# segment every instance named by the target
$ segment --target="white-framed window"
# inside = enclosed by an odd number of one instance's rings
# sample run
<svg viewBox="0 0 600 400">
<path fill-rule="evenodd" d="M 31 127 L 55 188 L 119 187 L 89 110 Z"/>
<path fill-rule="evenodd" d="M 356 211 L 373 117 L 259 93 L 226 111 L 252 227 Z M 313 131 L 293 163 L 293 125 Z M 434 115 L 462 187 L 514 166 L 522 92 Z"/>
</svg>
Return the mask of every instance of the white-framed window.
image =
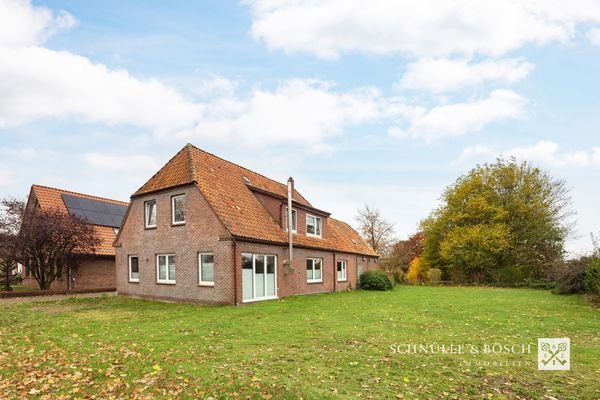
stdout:
<svg viewBox="0 0 600 400">
<path fill-rule="evenodd" d="M 185 223 L 185 195 L 180 195 L 172 196 L 171 200 L 172 202 L 171 206 L 172 210 L 172 225 L 183 224 Z"/>
<path fill-rule="evenodd" d="M 347 262 L 344 260 L 340 260 L 338 261 L 337 262 L 337 280 L 340 282 L 347 281 Z"/>
<path fill-rule="evenodd" d="M 128 260 L 129 282 L 139 282 L 139 257 L 137 256 L 130 256 L 129 255 Z"/>
<path fill-rule="evenodd" d="M 273 255 L 246 253 L 242 253 L 242 297 L 244 302 L 248 302 L 269 299 L 277 298 L 277 257 Z"/>
<path fill-rule="evenodd" d="M 174 284 L 176 281 L 176 258 L 174 254 L 166 254 L 162 255 L 157 255 L 157 283 L 161 283 Z"/>
<path fill-rule="evenodd" d="M 306 217 L 306 234 L 310 236 L 312 236 L 321 237 L 322 233 L 322 221 L 320 217 L 318 217 L 311 215 L 307 214 Z"/>
<path fill-rule="evenodd" d="M 292 208 L 292 231 L 293 233 L 297 233 L 297 210 Z M 288 209 L 286 206 L 285 217 L 285 221 L 284 225 L 287 232 L 288 216 Z"/>
<path fill-rule="evenodd" d="M 156 215 L 157 215 L 156 200 L 149 200 L 151 201 L 146 201 L 144 204 L 145 216 L 145 227 L 148 228 L 154 228 L 157 226 L 157 222 Z"/>
<path fill-rule="evenodd" d="M 118 235 L 119 233 L 119 228 L 114 227 L 112 228 L 115 235 Z"/>
<path fill-rule="evenodd" d="M 204 286 L 214 286 L 214 253 L 199 253 L 199 285 Z"/>
<path fill-rule="evenodd" d="M 322 273 L 322 259 L 318 258 L 307 258 L 306 266 L 307 280 L 308 283 L 323 282 Z"/>
</svg>

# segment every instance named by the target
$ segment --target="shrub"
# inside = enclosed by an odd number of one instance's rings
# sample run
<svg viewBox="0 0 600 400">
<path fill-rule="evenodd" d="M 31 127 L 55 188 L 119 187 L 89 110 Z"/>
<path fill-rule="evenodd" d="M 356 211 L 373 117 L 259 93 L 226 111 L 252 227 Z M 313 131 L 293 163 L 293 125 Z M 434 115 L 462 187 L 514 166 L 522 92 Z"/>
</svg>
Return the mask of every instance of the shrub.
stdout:
<svg viewBox="0 0 600 400">
<path fill-rule="evenodd" d="M 566 294 L 585 293 L 586 290 L 584 281 L 587 269 L 588 269 L 592 260 L 588 257 L 581 257 L 581 258 L 567 262 L 565 266 L 561 270 L 556 273 L 557 286 L 556 291 L 561 294 Z"/>
<path fill-rule="evenodd" d="M 432 268 L 427 271 L 427 281 L 431 284 L 439 284 L 441 281 L 442 276 L 442 272 L 440 269 L 436 268 Z"/>
<path fill-rule="evenodd" d="M 591 264 L 589 268 L 585 271 L 584 282 L 585 292 L 594 295 L 600 295 L 600 259 L 595 259 Z"/>
<path fill-rule="evenodd" d="M 535 289 L 541 289 L 548 290 L 556 288 L 557 286 L 556 282 L 553 281 L 549 279 L 526 279 L 523 284 L 522 286 L 525 287 Z"/>
<path fill-rule="evenodd" d="M 411 262 L 407 273 L 405 277 L 408 282 L 415 283 L 422 281 L 423 268 L 423 264 L 420 257 L 415 257 Z"/>
<path fill-rule="evenodd" d="M 367 290 L 378 290 L 382 291 L 391 290 L 393 286 L 392 282 L 386 273 L 382 271 L 378 270 L 370 270 L 372 271 L 367 271 L 360 275 L 359 282 L 359 288 Z"/>
<path fill-rule="evenodd" d="M 391 271 L 391 280 L 392 278 L 394 284 L 400 284 L 403 282 L 404 276 L 402 269 L 398 268 L 397 268 Z"/>
</svg>

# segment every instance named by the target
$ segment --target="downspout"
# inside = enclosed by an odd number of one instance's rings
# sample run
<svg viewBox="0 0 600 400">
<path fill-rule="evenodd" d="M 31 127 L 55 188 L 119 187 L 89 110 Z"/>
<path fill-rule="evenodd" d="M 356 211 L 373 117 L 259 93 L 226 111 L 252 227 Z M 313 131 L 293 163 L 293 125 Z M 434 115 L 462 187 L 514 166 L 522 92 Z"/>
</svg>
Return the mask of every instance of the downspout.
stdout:
<svg viewBox="0 0 600 400">
<path fill-rule="evenodd" d="M 71 262 L 70 259 L 67 263 L 67 278 L 68 288 L 67 286 L 68 291 L 71 291 L 73 289 L 72 282 L 72 275 Z"/>
<path fill-rule="evenodd" d="M 355 255 L 355 266 L 356 276 L 355 289 L 358 289 L 359 280 L 358 267 L 358 255 Z"/>
<path fill-rule="evenodd" d="M 333 256 L 333 283 L 334 281 L 333 288 L 333 292 L 336 292 L 337 286 L 337 272 L 336 253 L 334 252 L 332 252 Z"/>
<path fill-rule="evenodd" d="M 287 214 L 287 223 L 288 237 L 289 251 L 288 266 L 290 273 L 293 269 L 293 218 L 292 199 L 294 188 L 294 180 L 290 176 L 287 182 L 288 195 L 287 201 L 288 205 Z"/>
<path fill-rule="evenodd" d="M 234 294 L 234 305 L 239 305 L 238 298 L 238 286 L 237 271 L 238 273 L 237 266 L 236 245 L 236 243 L 235 238 L 232 238 L 232 242 L 233 270 Z"/>
</svg>

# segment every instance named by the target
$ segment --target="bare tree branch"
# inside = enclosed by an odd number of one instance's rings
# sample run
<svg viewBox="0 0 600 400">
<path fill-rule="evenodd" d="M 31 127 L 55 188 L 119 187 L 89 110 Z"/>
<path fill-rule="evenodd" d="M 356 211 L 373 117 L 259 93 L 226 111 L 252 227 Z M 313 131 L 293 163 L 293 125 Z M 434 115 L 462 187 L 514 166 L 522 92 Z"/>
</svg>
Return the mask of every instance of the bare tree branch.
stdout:
<svg viewBox="0 0 600 400">
<path fill-rule="evenodd" d="M 359 231 L 365 239 L 375 251 L 385 256 L 389 251 L 393 239 L 394 229 L 394 225 L 383 219 L 378 209 L 365 204 L 364 208 L 358 210 L 358 213 L 356 217 L 359 227 Z"/>
</svg>

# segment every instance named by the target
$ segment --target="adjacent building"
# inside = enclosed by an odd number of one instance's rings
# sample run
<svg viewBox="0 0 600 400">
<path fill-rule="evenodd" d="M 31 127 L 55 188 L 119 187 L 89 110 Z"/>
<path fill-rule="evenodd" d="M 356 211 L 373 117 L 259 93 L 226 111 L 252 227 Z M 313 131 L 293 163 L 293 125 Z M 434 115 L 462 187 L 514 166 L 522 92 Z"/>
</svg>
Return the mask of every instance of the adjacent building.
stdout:
<svg viewBox="0 0 600 400">
<path fill-rule="evenodd" d="M 28 213 L 37 210 L 55 210 L 84 218 L 93 226 L 101 241 L 100 245 L 94 254 L 86 254 L 77 257 L 74 264 L 69 266 L 63 266 L 58 277 L 51 285 L 51 290 L 62 290 L 75 289 L 79 290 L 94 289 L 114 289 L 116 285 L 115 256 L 115 249 L 113 245 L 124 215 L 127 209 L 128 203 L 40 185 L 32 185 L 28 199 L 27 206 Z M 26 268 L 22 268 L 23 286 L 38 287 L 37 283 Z"/>
<path fill-rule="evenodd" d="M 353 228 L 343 222 L 332 218 L 330 213 L 314 206 L 296 190 L 292 191 L 293 262 L 289 263 L 287 220 L 288 204 L 288 186 L 188 144 L 131 196 L 131 201 L 115 242 L 117 271 L 116 282 L 118 294 L 126 296 L 203 303 L 237 304 L 302 294 L 341 291 L 356 287 L 358 277 L 363 271 L 378 268 L 378 256 Z"/>
</svg>

